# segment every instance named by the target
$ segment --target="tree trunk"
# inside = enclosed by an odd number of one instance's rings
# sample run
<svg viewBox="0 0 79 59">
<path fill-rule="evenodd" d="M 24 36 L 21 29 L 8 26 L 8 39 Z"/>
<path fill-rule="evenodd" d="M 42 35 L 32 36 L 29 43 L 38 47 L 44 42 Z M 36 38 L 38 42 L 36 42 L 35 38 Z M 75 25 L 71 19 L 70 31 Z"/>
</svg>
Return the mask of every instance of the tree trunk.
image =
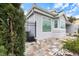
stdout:
<svg viewBox="0 0 79 59">
<path fill-rule="evenodd" d="M 14 55 L 14 41 L 13 34 L 14 34 L 13 30 L 13 26 L 12 17 L 9 17 L 9 25 L 10 37 L 12 46 L 11 51 L 11 55 Z"/>
</svg>

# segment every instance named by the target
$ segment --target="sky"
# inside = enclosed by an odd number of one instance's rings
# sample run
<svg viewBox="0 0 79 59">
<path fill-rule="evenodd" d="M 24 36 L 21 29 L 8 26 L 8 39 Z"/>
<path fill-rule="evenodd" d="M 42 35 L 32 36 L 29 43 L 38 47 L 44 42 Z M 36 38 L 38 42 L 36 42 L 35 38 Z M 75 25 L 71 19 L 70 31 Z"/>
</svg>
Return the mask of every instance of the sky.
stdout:
<svg viewBox="0 0 79 59">
<path fill-rule="evenodd" d="M 37 6 L 43 9 L 45 9 L 49 11 L 52 10 L 56 10 L 58 12 L 62 11 L 62 9 L 64 13 L 68 16 L 73 16 L 77 18 L 79 18 L 79 3 L 36 3 Z M 33 3 L 25 3 L 21 5 L 21 7 L 24 11 L 24 12 L 26 15 L 28 11 L 30 11 L 28 10 L 32 8 Z"/>
</svg>

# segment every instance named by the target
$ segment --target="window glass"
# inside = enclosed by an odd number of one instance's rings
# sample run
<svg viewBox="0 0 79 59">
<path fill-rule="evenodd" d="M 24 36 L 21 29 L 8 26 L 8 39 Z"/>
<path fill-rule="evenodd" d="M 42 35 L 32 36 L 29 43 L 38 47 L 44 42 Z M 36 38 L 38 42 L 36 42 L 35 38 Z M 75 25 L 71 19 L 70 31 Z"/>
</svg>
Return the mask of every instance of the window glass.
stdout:
<svg viewBox="0 0 79 59">
<path fill-rule="evenodd" d="M 60 21 L 60 27 L 64 29 L 65 27 L 65 23 L 62 21 Z"/>
<path fill-rule="evenodd" d="M 42 23 L 43 31 L 44 32 L 51 32 L 51 20 L 49 19 L 47 20 L 43 20 L 43 25 Z"/>
<path fill-rule="evenodd" d="M 58 26 L 58 20 L 54 20 L 54 27 L 57 28 Z"/>
</svg>

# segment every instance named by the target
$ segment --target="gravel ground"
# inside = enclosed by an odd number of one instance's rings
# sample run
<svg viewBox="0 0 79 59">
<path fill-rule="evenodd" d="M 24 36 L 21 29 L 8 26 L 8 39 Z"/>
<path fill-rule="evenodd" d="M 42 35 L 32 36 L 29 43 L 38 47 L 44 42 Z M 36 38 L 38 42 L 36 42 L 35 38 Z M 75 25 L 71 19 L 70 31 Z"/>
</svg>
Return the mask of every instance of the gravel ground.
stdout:
<svg viewBox="0 0 79 59">
<path fill-rule="evenodd" d="M 42 40 L 38 40 L 37 42 L 26 42 L 25 46 L 25 50 L 24 55 L 27 56 L 71 56 L 76 55 L 78 54 L 74 54 L 66 50 L 62 49 L 63 44 L 62 41 L 63 40 L 57 39 L 59 40 L 53 39 L 46 39 Z"/>
</svg>

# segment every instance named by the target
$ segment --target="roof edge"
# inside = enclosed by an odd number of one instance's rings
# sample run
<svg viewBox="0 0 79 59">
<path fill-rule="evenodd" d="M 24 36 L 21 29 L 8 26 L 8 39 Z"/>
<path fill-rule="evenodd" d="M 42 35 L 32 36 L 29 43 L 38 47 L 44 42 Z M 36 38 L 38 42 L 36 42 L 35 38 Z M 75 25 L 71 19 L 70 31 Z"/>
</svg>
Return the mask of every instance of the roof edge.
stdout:
<svg viewBox="0 0 79 59">
<path fill-rule="evenodd" d="M 49 12 L 41 8 L 39 8 L 35 6 L 33 6 L 29 11 L 26 16 L 27 19 L 30 15 L 31 17 L 31 14 L 35 12 L 35 9 L 39 10 L 52 16 L 52 18 L 59 17 L 59 16 L 64 14 L 63 11 L 57 14 L 58 15 L 53 15 Z M 67 20 L 66 16 L 65 19 Z M 39 13 L 39 12 L 38 11 L 38 13 Z M 41 12 L 41 14 L 42 14 L 42 13 Z M 29 16 L 28 17 L 28 15 L 29 15 Z"/>
</svg>

